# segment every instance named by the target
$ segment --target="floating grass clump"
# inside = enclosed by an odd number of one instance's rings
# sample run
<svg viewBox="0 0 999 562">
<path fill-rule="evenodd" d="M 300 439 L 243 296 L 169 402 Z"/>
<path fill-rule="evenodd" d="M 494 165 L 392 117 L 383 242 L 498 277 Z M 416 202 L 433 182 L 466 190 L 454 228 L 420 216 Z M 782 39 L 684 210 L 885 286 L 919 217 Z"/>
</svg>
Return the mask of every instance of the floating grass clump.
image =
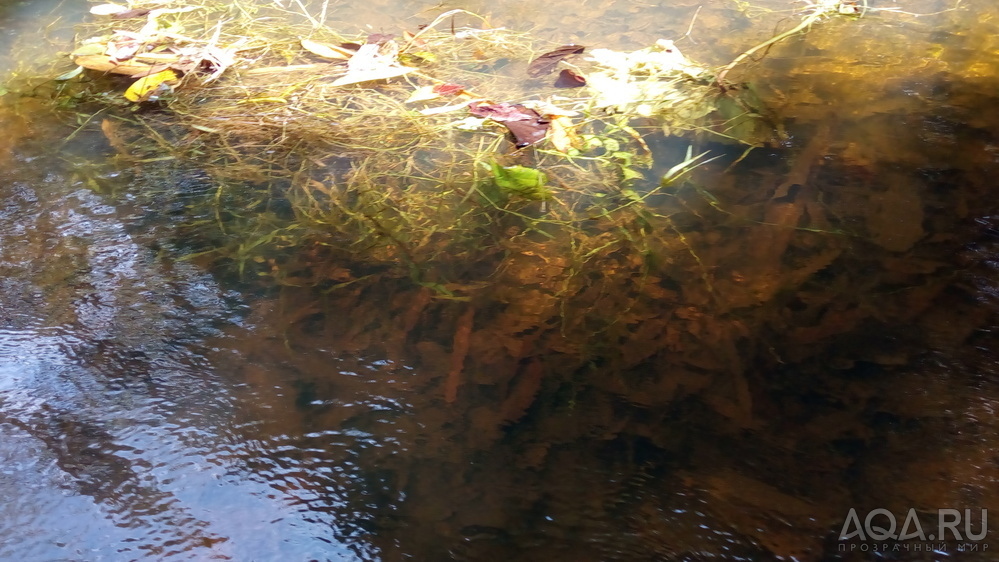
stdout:
<svg viewBox="0 0 999 562">
<path fill-rule="evenodd" d="M 718 86 L 712 72 L 688 59 L 667 39 L 632 53 L 567 45 L 545 51 L 536 47 L 527 34 L 491 27 L 483 18 L 460 9 L 448 11 L 417 30 L 352 37 L 324 26 L 324 16 L 240 3 L 193 2 L 95 6 L 83 40 L 70 57 L 79 67 L 59 77 L 70 99 L 101 103 L 102 130 L 121 158 L 138 163 L 176 159 L 202 168 L 217 186 L 204 203 L 215 207 L 197 226 L 216 228 L 216 244 L 203 254 L 224 258 L 283 284 L 324 286 L 358 281 L 342 272 L 375 268 L 382 274 L 410 278 L 454 297 L 446 284 L 467 277 L 470 268 L 497 268 L 512 239 L 558 240 L 574 253 L 577 267 L 614 248 L 603 233 L 646 250 L 654 238 L 673 251 L 685 247 L 666 214 L 650 204 L 707 157 L 691 152 L 676 162 L 655 161 L 648 139 L 683 133 L 759 145 L 772 129 Z"/>
</svg>

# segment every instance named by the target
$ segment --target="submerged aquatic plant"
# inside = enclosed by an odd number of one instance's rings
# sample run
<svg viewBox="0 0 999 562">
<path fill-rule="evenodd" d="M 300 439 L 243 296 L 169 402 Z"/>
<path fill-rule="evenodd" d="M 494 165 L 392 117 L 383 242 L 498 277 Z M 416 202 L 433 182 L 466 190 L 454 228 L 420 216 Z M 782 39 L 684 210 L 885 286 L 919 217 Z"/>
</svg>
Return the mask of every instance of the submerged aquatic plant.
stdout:
<svg viewBox="0 0 999 562">
<path fill-rule="evenodd" d="M 120 112 L 103 131 L 123 160 L 173 158 L 202 167 L 220 186 L 206 203 L 216 211 L 198 216 L 198 229 L 216 229 L 223 234 L 211 254 L 232 260 L 244 274 L 253 263 L 261 274 L 280 284 L 329 285 L 330 260 L 430 284 L 461 278 L 469 264 L 494 261 L 508 236 L 578 239 L 579 249 L 594 232 L 594 220 L 607 223 L 596 230 L 621 229 L 636 221 L 651 229 L 658 212 L 648 204 L 662 188 L 702 162 L 695 159 L 669 163 L 668 181 L 659 182 L 652 171 L 653 158 L 644 137 L 652 131 L 727 131 L 730 116 L 715 116 L 710 72 L 683 56 L 669 40 L 630 53 L 568 45 L 536 56 L 528 35 L 489 27 L 481 17 L 459 9 L 446 12 L 413 34 L 347 36 L 321 25 L 317 18 L 279 30 L 248 5 L 190 1 L 186 6 L 167 9 L 135 3 L 126 11 L 100 10 L 73 62 L 90 69 L 87 75 L 67 78 L 67 89 L 104 104 L 115 81 L 94 81 L 96 74 L 111 73 L 130 81 L 125 98 L 140 104 L 139 111 Z M 567 64 L 584 85 L 567 98 L 557 84 L 530 82 L 558 69 Z M 286 255 L 274 262 L 275 243 Z M 478 26 L 454 24 L 461 17 Z"/>
</svg>

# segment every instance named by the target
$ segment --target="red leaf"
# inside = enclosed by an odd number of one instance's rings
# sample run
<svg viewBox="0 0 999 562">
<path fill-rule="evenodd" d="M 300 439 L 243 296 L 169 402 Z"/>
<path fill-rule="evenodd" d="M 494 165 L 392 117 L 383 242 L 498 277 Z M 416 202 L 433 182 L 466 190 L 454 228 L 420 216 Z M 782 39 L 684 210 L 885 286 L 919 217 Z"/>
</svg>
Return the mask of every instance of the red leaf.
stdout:
<svg viewBox="0 0 999 562">
<path fill-rule="evenodd" d="M 435 93 L 443 96 L 454 95 L 458 95 L 464 92 L 462 85 L 451 83 L 442 83 L 434 86 L 432 90 Z"/>
</svg>

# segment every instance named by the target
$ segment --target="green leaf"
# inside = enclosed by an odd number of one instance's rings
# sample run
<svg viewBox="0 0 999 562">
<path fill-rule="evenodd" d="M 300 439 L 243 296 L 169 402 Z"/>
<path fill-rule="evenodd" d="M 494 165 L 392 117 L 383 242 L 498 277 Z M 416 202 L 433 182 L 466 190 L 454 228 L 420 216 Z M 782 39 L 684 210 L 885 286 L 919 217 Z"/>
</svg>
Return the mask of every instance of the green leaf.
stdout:
<svg viewBox="0 0 999 562">
<path fill-rule="evenodd" d="M 633 168 L 629 167 L 623 167 L 622 170 L 623 178 L 626 182 L 628 180 L 632 180 L 643 179 L 645 176 L 641 172 Z"/>
<path fill-rule="evenodd" d="M 615 159 L 620 161 L 623 166 L 632 166 L 633 155 L 632 153 L 621 151 L 617 151 L 610 156 Z"/>
<path fill-rule="evenodd" d="M 78 76 L 83 72 L 84 68 L 81 66 L 77 66 L 77 67 L 54 78 L 55 81 L 65 81 L 69 80 Z"/>
<path fill-rule="evenodd" d="M 543 200 L 552 198 L 550 190 L 545 187 L 548 181 L 547 175 L 536 169 L 517 165 L 504 167 L 493 161 L 491 167 L 495 183 L 498 187 L 507 192 L 532 200 Z"/>
</svg>

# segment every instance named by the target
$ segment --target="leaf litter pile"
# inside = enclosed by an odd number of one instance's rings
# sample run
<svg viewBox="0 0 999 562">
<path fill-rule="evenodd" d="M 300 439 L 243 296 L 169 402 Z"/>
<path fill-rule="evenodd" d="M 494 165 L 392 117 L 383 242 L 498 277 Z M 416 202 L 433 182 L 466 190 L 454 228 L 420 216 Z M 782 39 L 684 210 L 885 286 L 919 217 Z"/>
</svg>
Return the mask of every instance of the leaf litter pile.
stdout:
<svg viewBox="0 0 999 562">
<path fill-rule="evenodd" d="M 937 253 L 951 241 L 918 242 L 952 227 L 927 218 L 925 209 L 951 206 L 950 194 L 918 192 L 916 174 L 934 177 L 979 165 L 969 154 L 942 151 L 929 166 L 885 139 L 860 148 L 825 118 L 831 102 L 798 108 L 807 133 L 784 174 L 763 173 L 753 190 L 726 174 L 706 188 L 692 172 L 721 152 L 769 143 L 782 135 L 745 89 L 724 80 L 735 65 L 827 15 L 859 16 L 860 3 L 822 0 L 793 28 L 748 51 L 719 72 L 694 63 L 666 38 L 629 53 L 588 45 L 533 45 L 529 37 L 456 9 L 415 30 L 345 36 L 309 16 L 251 10 L 242 4 L 100 6 L 72 61 L 79 67 L 61 75 L 67 97 L 93 113 L 120 162 L 142 168 L 169 162 L 193 163 L 208 178 L 183 227 L 203 240 L 192 258 L 229 263 L 239 274 L 283 287 L 282 303 L 290 337 L 274 344 L 282 349 L 314 332 L 336 335 L 338 349 L 377 350 L 419 365 L 426 398 L 453 407 L 421 409 L 427 426 L 458 432 L 476 448 L 511 442 L 516 465 L 529 475 L 548 466 L 583 464 L 592 451 L 573 456 L 566 444 L 630 436 L 681 456 L 690 430 L 671 423 L 678 408 L 723 438 L 720 446 L 754 455 L 824 457 L 847 467 L 853 453 L 830 451 L 830 439 L 868 430 L 857 421 L 879 390 L 873 381 L 860 398 L 834 381 L 797 373 L 889 371 L 912 360 L 905 346 L 881 332 L 887 318 L 933 333 L 925 314 L 951 282 Z M 790 485 L 755 469 L 725 467 L 681 476 L 712 497 L 713 514 L 762 552 L 798 557 L 842 514 L 839 503 L 849 496 L 849 482 L 792 473 Z M 886 139 L 876 127 L 891 127 L 903 109 L 856 102 L 869 124 L 850 124 L 852 138 Z M 816 88 L 816 98 L 838 100 L 858 69 L 883 73 L 881 66 L 844 64 L 840 74 Z M 807 419 L 799 433 L 737 439 L 767 423 L 766 413 Z M 757 362 L 786 375 L 788 405 L 762 393 Z M 810 393 L 846 407 L 814 418 L 795 400 Z M 655 529 L 671 539 L 652 546 L 667 551 L 681 540 L 632 509 L 627 526 Z M 464 512 L 475 513 L 490 502 L 469 492 Z M 797 503 L 788 488 L 811 490 L 811 506 Z M 508 431 L 514 421 L 534 422 L 535 433 Z M 857 279 L 866 279 L 865 292 L 850 295 Z M 628 418 L 623 400 L 643 413 Z M 838 348 L 846 341 L 854 351 L 845 359 Z"/>
</svg>

